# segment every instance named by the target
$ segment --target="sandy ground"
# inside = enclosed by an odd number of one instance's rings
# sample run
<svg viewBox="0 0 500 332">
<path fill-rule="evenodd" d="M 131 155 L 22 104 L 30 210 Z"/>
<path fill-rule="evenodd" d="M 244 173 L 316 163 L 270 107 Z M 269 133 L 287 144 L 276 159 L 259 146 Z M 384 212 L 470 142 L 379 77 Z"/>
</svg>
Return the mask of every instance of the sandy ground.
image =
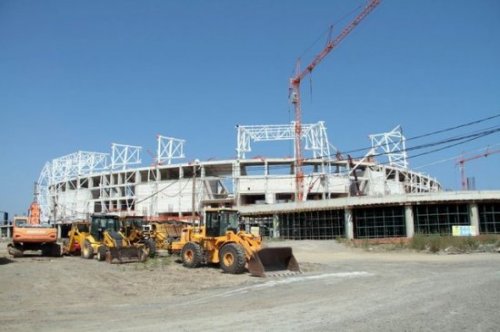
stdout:
<svg viewBox="0 0 500 332">
<path fill-rule="evenodd" d="M 46 258 L 35 255 L 14 259 L 7 255 L 5 242 L 0 243 L 0 324 L 2 331 L 26 331 L 34 328 L 39 331 L 66 331 L 70 329 L 83 329 L 87 331 L 141 331 L 174 329 L 181 331 L 214 330 L 310 331 L 335 330 L 370 331 L 500 331 L 500 254 L 490 253 L 455 255 L 423 254 L 408 252 L 368 252 L 358 249 L 345 247 L 332 241 L 288 241 L 269 243 L 270 246 L 292 246 L 303 273 L 289 277 L 258 278 L 248 275 L 227 275 L 215 267 L 187 269 L 170 257 L 161 257 L 142 263 L 114 265 L 78 257 Z"/>
</svg>

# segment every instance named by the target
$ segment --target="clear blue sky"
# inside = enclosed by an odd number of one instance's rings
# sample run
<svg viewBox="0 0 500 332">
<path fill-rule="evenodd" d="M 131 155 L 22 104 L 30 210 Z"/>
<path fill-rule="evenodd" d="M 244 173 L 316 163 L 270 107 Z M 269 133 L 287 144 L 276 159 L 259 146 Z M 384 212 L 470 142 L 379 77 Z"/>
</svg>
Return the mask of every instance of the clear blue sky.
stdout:
<svg viewBox="0 0 500 332">
<path fill-rule="evenodd" d="M 294 119 L 288 100 L 288 81 L 297 59 L 328 27 L 364 1 L 352 0 L 306 1 L 48 1 L 0 0 L 0 209 L 12 213 L 24 213 L 32 199 L 32 186 L 46 161 L 78 150 L 108 152 L 112 142 L 144 146 L 143 161 L 150 164 L 147 148 L 154 151 L 156 133 L 186 139 L 187 160 L 234 157 L 236 144 L 235 124 L 282 124 Z M 312 97 L 308 78 L 303 83 L 303 119 L 305 124 L 325 120 L 331 143 L 343 151 L 369 146 L 368 134 L 387 131 L 401 123 L 408 138 L 500 113 L 500 2 L 496 0 L 420 1 L 383 0 L 381 5 L 360 24 L 318 67 L 312 75 Z M 467 175 L 475 176 L 478 189 L 500 189 L 500 154 L 467 163 Z M 500 134 L 496 134 L 453 148 L 410 160 L 412 167 L 428 164 L 483 147 L 500 143 Z M 459 188 L 459 171 L 452 160 L 418 170 L 436 176 L 447 189 Z M 292 144 L 271 146 L 254 144 L 254 154 L 280 156 L 292 155 Z M 499 118 L 479 125 L 424 139 L 409 146 L 500 125 Z M 323 48 L 324 37 L 303 58 L 304 64 Z M 336 29 L 336 34 L 347 21 L 342 21 Z"/>
</svg>

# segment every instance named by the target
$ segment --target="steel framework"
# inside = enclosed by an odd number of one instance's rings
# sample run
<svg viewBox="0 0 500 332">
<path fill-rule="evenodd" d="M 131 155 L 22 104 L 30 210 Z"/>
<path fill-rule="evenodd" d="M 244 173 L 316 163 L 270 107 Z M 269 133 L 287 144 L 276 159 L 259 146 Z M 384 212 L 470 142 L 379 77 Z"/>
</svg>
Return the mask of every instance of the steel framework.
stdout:
<svg viewBox="0 0 500 332">
<path fill-rule="evenodd" d="M 140 153 L 143 147 L 138 146 L 126 145 L 122 144 L 112 143 L 111 164 L 111 169 L 116 169 L 120 168 L 124 170 L 130 165 L 134 165 L 141 164 L 141 160 Z"/>
<path fill-rule="evenodd" d="M 45 164 L 38 179 L 38 183 L 40 192 L 39 201 L 41 209 L 41 218 L 42 222 L 48 221 L 51 214 L 50 208 L 51 186 L 73 180 L 78 177 L 109 169 L 109 154 L 96 152 L 79 151 L 55 159 Z"/>
<path fill-rule="evenodd" d="M 379 155 L 385 155 L 388 159 L 390 166 L 399 167 L 407 170 L 409 166 L 407 159 L 406 147 L 405 142 L 406 140 L 402 132 L 402 127 L 399 125 L 389 132 L 369 135 L 372 147 L 369 154 L 376 156 Z"/>
<path fill-rule="evenodd" d="M 282 125 L 263 125 L 237 126 L 237 155 L 238 159 L 246 159 L 246 153 L 251 151 L 251 141 L 257 142 L 268 141 L 295 140 L 295 121 L 290 124 Z M 329 158 L 331 155 L 329 142 L 324 122 L 321 121 L 314 124 L 302 124 L 301 140 L 305 141 L 305 150 L 312 151 L 312 158 Z"/>
<path fill-rule="evenodd" d="M 171 164 L 173 159 L 180 159 L 185 158 L 184 150 L 184 146 L 185 140 L 159 135 L 157 137 L 158 144 L 157 147 L 157 154 L 156 159 L 158 164 L 163 164 L 165 161 L 167 164 Z"/>
</svg>

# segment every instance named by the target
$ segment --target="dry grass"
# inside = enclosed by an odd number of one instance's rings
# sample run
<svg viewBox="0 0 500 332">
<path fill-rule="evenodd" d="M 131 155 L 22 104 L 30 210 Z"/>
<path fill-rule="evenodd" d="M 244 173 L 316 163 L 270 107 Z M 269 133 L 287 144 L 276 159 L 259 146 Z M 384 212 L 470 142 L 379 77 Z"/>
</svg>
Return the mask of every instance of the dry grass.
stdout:
<svg viewBox="0 0 500 332">
<path fill-rule="evenodd" d="M 485 235 L 474 237 L 458 237 L 435 235 L 428 235 L 416 234 L 413 238 L 409 239 L 405 238 L 385 239 L 373 239 L 351 240 L 342 239 L 337 241 L 347 246 L 359 248 L 369 251 L 383 251 L 406 250 L 413 250 L 421 252 L 425 252 L 436 253 L 440 252 L 451 253 L 490 252 L 496 252 L 500 250 L 500 235 Z"/>
</svg>

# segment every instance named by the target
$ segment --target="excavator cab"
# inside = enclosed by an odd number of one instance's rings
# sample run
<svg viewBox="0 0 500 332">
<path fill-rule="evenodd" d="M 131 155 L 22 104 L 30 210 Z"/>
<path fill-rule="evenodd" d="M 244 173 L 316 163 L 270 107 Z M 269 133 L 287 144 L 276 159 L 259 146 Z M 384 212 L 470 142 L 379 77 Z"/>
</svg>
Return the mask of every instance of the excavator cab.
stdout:
<svg viewBox="0 0 500 332">
<path fill-rule="evenodd" d="M 40 207 L 36 195 L 36 188 L 35 190 L 35 198 L 30 207 L 29 212 L 27 217 L 15 217 L 13 223 L 13 230 L 12 241 L 7 245 L 9 254 L 10 254 L 14 257 L 23 257 L 24 251 L 29 250 L 36 251 L 41 250 L 43 256 L 61 256 L 61 247 L 57 242 L 57 229 L 54 228 L 47 224 L 42 224 L 40 218 Z"/>
</svg>

